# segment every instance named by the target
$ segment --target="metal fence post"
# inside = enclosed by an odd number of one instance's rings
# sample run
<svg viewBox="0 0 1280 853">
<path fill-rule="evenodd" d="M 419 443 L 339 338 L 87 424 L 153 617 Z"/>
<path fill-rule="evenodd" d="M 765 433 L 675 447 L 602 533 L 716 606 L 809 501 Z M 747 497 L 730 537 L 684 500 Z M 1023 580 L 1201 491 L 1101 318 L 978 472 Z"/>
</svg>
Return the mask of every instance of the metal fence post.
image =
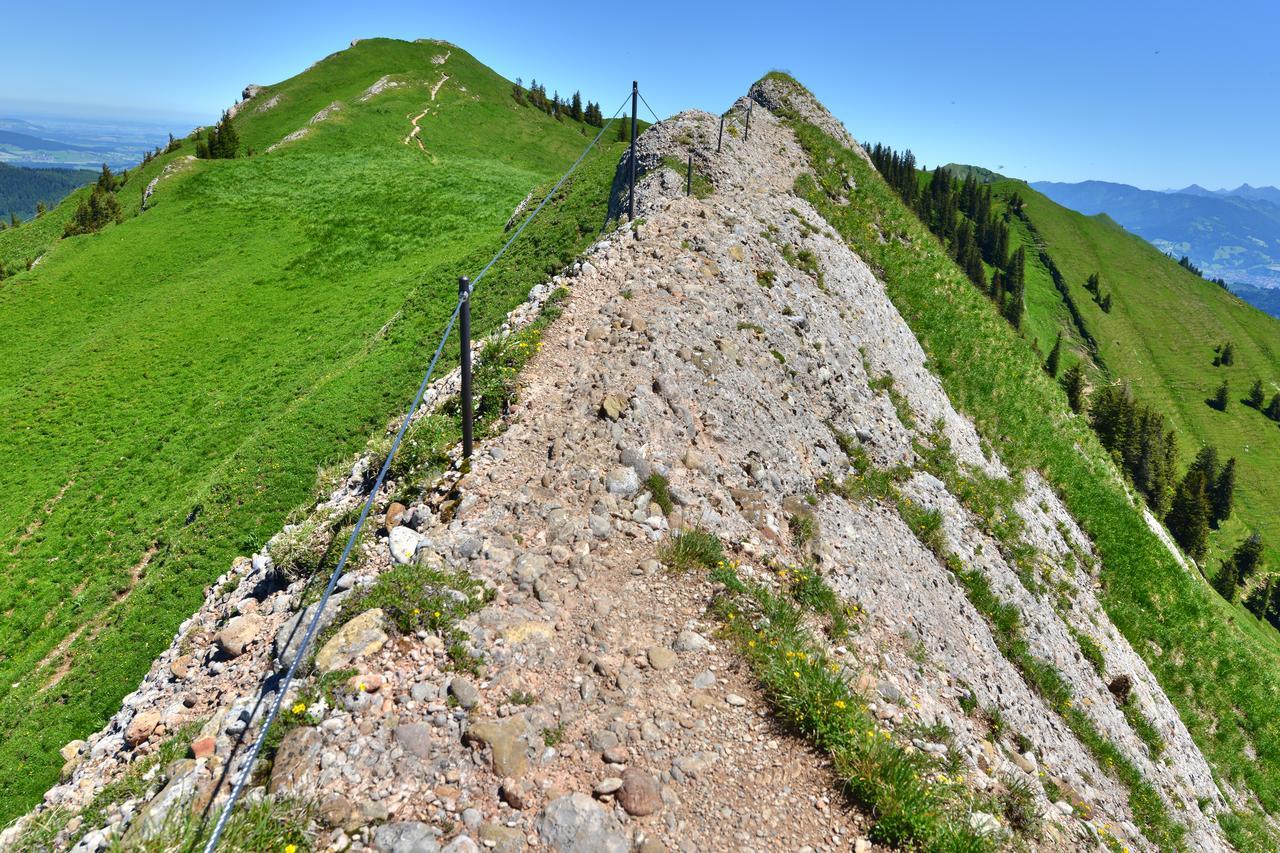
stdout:
<svg viewBox="0 0 1280 853">
<path fill-rule="evenodd" d="M 746 124 L 744 136 L 744 141 L 748 140 L 750 131 L 751 121 L 751 117 L 753 106 L 753 101 L 749 101 L 748 111 L 746 118 Z"/>
<path fill-rule="evenodd" d="M 634 195 L 636 171 L 636 149 L 638 81 L 633 81 L 632 98 L 631 132 L 629 162 L 629 182 L 628 219 L 634 223 Z"/>
<path fill-rule="evenodd" d="M 723 133 L 724 131 L 725 117 L 723 114 L 720 118 L 719 131 L 717 141 L 717 153 L 721 152 Z"/>
<path fill-rule="evenodd" d="M 470 279 L 464 276 L 459 279 L 459 295 L 460 305 L 459 324 L 461 348 L 460 359 L 463 449 L 463 459 L 471 459 L 473 446 L 473 409 L 470 304 Z"/>
<path fill-rule="evenodd" d="M 686 181 L 686 196 L 691 195 L 691 187 L 693 164 L 693 156 L 691 151 L 688 157 L 688 163 Z"/>
</svg>

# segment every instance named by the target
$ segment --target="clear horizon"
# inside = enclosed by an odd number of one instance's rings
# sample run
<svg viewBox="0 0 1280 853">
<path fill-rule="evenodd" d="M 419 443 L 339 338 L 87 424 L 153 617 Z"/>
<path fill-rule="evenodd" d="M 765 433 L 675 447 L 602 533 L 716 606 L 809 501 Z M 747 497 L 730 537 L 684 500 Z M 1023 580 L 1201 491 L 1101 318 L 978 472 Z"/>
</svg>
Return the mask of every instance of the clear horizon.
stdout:
<svg viewBox="0 0 1280 853">
<path fill-rule="evenodd" d="M 958 17 L 947 4 L 914 4 L 909 8 L 827 9 L 815 3 L 791 3 L 784 21 L 769 4 L 693 7 L 662 2 L 648 5 L 627 39 L 616 15 L 577 1 L 551 9 L 489 3 L 482 11 L 396 2 L 356 9 L 330 2 L 277 4 L 269 9 L 233 2 L 217 17 L 126 2 L 107 19 L 81 0 L 55 19 L 23 6 L 8 12 L 9 31 L 22 36 L 0 56 L 0 116 L 43 115 L 167 125 L 177 134 L 216 118 L 248 83 L 270 84 L 292 76 L 358 37 L 440 38 L 457 44 L 508 78 L 540 79 L 550 87 L 609 104 L 637 77 L 650 104 L 666 114 L 693 107 L 719 111 L 769 68 L 786 68 L 816 93 L 857 139 L 913 149 L 922 164 L 969 163 L 1030 181 L 1108 181 L 1161 191 L 1197 184 L 1213 189 L 1280 184 L 1280 159 L 1273 156 L 1280 123 L 1271 86 L 1280 62 L 1267 42 L 1280 27 L 1280 9 L 1253 2 L 1220 4 L 1212 10 L 1191 3 L 1081 4 L 1068 11 L 1032 9 L 1012 3 L 983 3 Z M 142 43 L 148 50 L 117 51 L 105 65 L 95 47 Z"/>
</svg>

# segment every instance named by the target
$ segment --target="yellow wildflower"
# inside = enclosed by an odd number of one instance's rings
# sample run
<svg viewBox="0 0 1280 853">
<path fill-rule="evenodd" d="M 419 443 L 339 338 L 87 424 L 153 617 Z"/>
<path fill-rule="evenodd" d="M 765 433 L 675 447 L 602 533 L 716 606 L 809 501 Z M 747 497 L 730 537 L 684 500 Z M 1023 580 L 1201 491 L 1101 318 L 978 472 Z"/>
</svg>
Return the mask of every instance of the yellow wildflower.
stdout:
<svg viewBox="0 0 1280 853">
<path fill-rule="evenodd" d="M 298 701 L 291 709 L 292 713 L 296 715 L 300 715 L 306 711 L 307 707 L 304 702 Z"/>
</svg>

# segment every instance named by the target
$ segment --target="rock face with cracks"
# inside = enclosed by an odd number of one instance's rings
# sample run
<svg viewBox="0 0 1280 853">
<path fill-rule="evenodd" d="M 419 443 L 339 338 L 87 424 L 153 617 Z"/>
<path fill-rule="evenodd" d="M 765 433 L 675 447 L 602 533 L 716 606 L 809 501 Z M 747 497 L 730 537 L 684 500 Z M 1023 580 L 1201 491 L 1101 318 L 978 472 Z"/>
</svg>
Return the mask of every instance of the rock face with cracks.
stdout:
<svg viewBox="0 0 1280 853">
<path fill-rule="evenodd" d="M 1094 849 L 1102 827 L 1133 849 L 1149 849 L 1123 786 L 1003 654 L 990 627 L 938 555 L 940 547 L 982 573 L 1001 600 L 1017 607 L 1031 654 L 1059 669 L 1080 712 L 1143 774 L 1197 851 L 1226 848 L 1210 812 L 1226 807 L 1204 760 L 1145 664 L 1109 622 L 1094 593 L 1092 544 L 1036 473 L 1008 471 L 951 404 L 879 279 L 791 189 L 809 164 L 791 132 L 769 109 L 801 114 L 853 147 L 847 132 L 801 89 L 771 77 L 754 87 L 750 138 L 728 133 L 716 154 L 717 116 L 693 111 L 654 125 L 638 141 L 637 224 L 605 235 L 578 264 L 550 284 L 569 290 L 498 434 L 479 445 L 468 469 L 449 473 L 420 502 L 397 510 L 341 589 L 358 591 L 391 567 L 444 566 L 482 580 L 495 596 L 448 635 L 391 632 L 381 612 L 369 610 L 336 626 L 337 608 L 324 613 L 327 640 L 286 707 L 327 672 L 358 671 L 305 709 L 278 752 L 266 792 L 316 798 L 315 841 L 321 849 L 454 850 L 868 849 L 872 819 L 843 798 L 830 766 L 776 723 L 754 678 L 716 634 L 706 608 L 716 589 L 703 573 L 664 570 L 658 547 L 676 530 L 713 532 L 740 557 L 744 574 L 767 580 L 763 559 L 812 560 L 843 600 L 862 609 L 860 629 L 831 654 L 843 663 L 887 730 L 947 727 L 953 738 L 918 748 L 952 754 L 970 788 L 995 794 L 1013 778 L 1027 782 L 1046 828 L 1032 846 L 1052 850 Z M 264 677 L 291 661 L 316 607 L 303 611 L 302 586 L 275 582 L 269 558 L 236 563 L 232 593 L 215 592 L 110 725 L 71 752 L 77 762 L 45 806 L 75 810 L 182 722 L 203 719 L 201 761 L 234 770 L 275 689 Z M 991 477 L 1020 479 L 1023 538 L 1066 594 L 1067 605 L 1023 577 L 945 483 L 923 469 L 918 447 L 945 439 L 960 467 Z M 849 474 L 855 451 L 880 468 L 904 466 L 900 495 L 941 520 L 937 543 L 923 544 L 889 503 L 821 494 L 817 484 Z M 1100 648 L 1107 674 L 1128 676 L 1130 702 L 1158 729 L 1165 748 L 1154 757 L 1077 644 L 1084 633 Z M 154 789 L 90 835 L 103 848 L 167 791 L 159 773 Z M 683 160 L 692 146 L 696 171 L 714 188 L 704 199 L 683 197 L 684 177 L 664 164 Z M 331 500 L 347 507 L 362 497 L 360 463 Z M 789 519 L 803 511 L 816 533 L 800 552 L 789 531 Z M 658 505 L 650 483 L 656 473 L 668 484 L 670 511 Z M 454 391 L 457 377 L 447 377 L 427 396 L 427 408 Z M 995 734 L 972 706 L 999 712 L 1004 728 Z M 993 833 L 1005 831 L 997 817 L 976 811 L 972 818 Z M 547 288 L 508 324 L 528 322 Z M 470 673 L 457 672 L 460 651 L 476 662 Z M 744 97 L 730 111 L 739 122 L 749 103 Z"/>
</svg>

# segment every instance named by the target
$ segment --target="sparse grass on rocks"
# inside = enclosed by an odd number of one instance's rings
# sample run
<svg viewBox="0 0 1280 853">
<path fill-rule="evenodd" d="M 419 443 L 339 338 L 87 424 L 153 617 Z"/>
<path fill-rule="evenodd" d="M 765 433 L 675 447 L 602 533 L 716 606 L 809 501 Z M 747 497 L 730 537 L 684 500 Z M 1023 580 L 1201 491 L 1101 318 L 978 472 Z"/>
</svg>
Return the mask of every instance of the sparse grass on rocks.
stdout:
<svg viewBox="0 0 1280 853">
<path fill-rule="evenodd" d="M 968 823 L 972 797 L 920 751 L 906 749 L 870 715 L 865 701 L 850 690 L 839 664 L 831 660 L 805 630 L 802 608 L 791 598 L 775 594 L 759 584 L 742 579 L 732 564 L 719 565 L 711 575 L 726 588 L 713 605 L 729 636 L 755 672 L 776 714 L 786 725 L 830 756 L 849 797 L 876 818 L 870 834 L 873 841 L 894 846 L 942 851 L 984 851 L 998 848 L 996 837 L 979 835 Z"/>
<path fill-rule="evenodd" d="M 673 536 L 659 552 L 659 558 L 671 571 L 682 572 L 695 568 L 714 569 L 723 559 L 723 550 L 721 542 L 715 535 L 700 529 L 693 529 L 681 532 Z"/>
</svg>

